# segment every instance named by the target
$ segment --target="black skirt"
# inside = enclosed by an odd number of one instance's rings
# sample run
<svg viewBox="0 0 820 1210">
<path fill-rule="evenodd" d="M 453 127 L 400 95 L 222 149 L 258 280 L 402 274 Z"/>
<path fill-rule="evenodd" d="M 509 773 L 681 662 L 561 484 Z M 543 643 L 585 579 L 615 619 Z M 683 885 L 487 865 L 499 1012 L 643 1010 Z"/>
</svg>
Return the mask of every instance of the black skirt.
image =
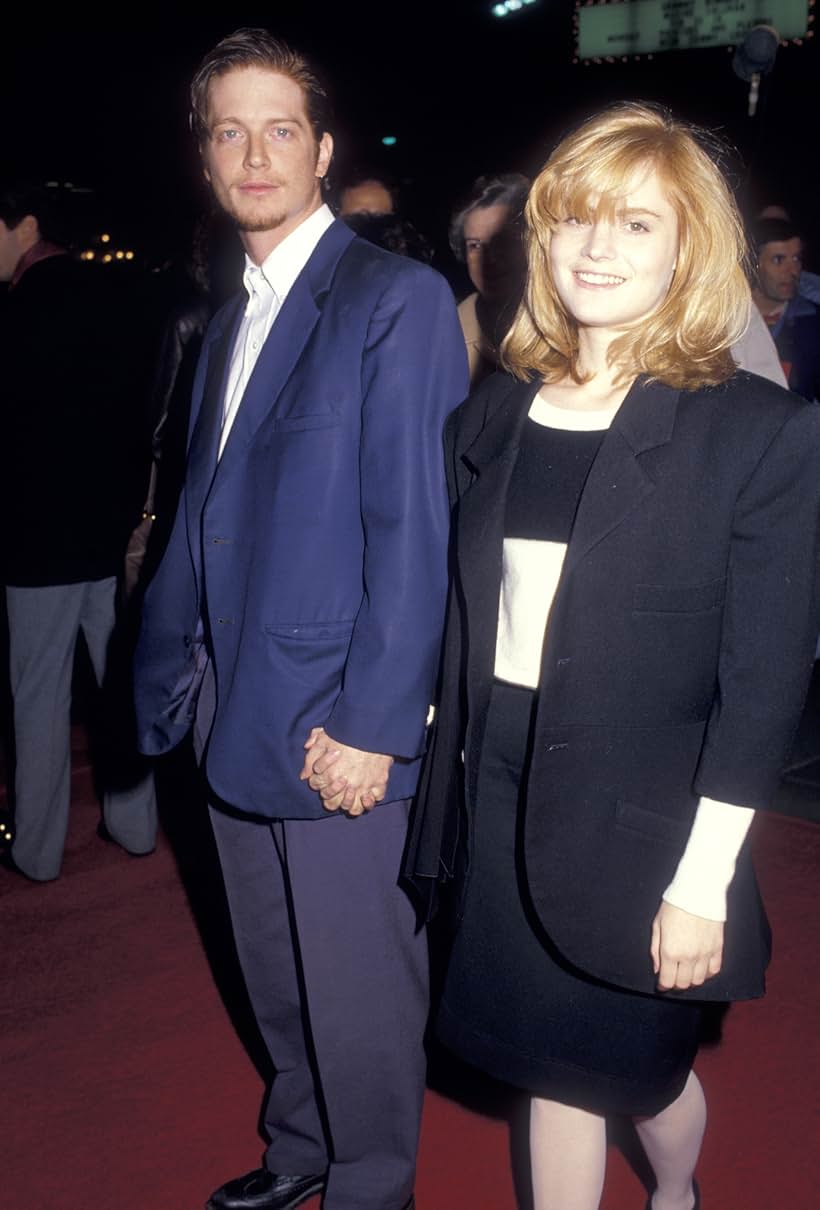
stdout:
<svg viewBox="0 0 820 1210">
<path fill-rule="evenodd" d="M 526 765 L 534 695 L 529 690 L 495 683 L 479 767 L 477 800 L 470 824 L 470 859 L 459 927 L 455 937 L 437 1024 L 438 1037 L 457 1055 L 495 1077 L 538 1096 L 601 1113 L 651 1116 L 662 1110 L 680 1095 L 696 1053 L 701 1011 L 699 1004 L 633 992 L 596 980 L 569 964 L 557 951 L 533 914 L 527 892 L 521 855 L 522 810 L 520 789 Z M 651 962 L 647 924 L 647 963 Z"/>
</svg>

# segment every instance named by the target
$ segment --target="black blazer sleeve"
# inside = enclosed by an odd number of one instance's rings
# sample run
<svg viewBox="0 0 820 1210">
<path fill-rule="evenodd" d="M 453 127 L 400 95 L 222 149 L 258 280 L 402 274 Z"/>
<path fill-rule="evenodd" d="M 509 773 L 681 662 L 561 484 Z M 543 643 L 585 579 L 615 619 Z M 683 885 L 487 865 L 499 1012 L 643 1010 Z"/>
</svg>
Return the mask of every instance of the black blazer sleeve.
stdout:
<svg viewBox="0 0 820 1210">
<path fill-rule="evenodd" d="M 818 630 L 818 518 L 820 514 L 820 408 L 806 407 L 792 413 L 773 438 L 738 499 L 733 521 L 716 696 L 695 781 L 696 792 L 713 799 L 761 809 L 771 805 L 800 714 L 815 653 L 806 640 Z"/>
</svg>

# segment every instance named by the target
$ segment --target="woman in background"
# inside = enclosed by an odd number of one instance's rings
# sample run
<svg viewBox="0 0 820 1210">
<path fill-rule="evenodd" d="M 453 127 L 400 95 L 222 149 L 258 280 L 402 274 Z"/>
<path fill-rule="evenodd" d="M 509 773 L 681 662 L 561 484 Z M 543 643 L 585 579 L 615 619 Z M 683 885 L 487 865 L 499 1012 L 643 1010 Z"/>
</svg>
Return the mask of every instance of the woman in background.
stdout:
<svg viewBox="0 0 820 1210">
<path fill-rule="evenodd" d="M 530 185 L 526 177 L 516 172 L 495 176 L 481 176 L 473 183 L 469 195 L 454 211 L 449 228 L 449 243 L 454 256 L 464 264 L 474 289 L 459 305 L 458 312 L 467 351 L 471 387 L 476 388 L 482 380 L 498 368 L 499 345 L 506 334 L 521 299 L 526 268 L 522 238 L 522 215 Z"/>
<path fill-rule="evenodd" d="M 438 1020 L 439 1037 L 463 1059 L 528 1092 L 535 1210 L 596 1210 L 604 1181 L 606 1114 L 632 1116 L 656 1177 L 650 1210 L 689 1210 L 701 1204 L 694 1174 L 705 1123 L 704 1093 L 693 1071 L 702 1003 L 761 996 L 770 941 L 745 838 L 755 809 L 769 808 L 806 693 L 817 629 L 814 588 L 820 475 L 820 413 L 765 380 L 737 370 L 728 350 L 747 324 L 750 303 L 742 226 L 729 191 L 700 134 L 651 107 L 631 104 L 605 111 L 562 142 L 536 180 L 527 205 L 529 272 L 525 297 L 501 351 L 507 373 L 493 375 L 448 422 L 448 463 L 454 512 L 454 582 L 445 643 L 441 699 L 410 844 L 409 871 L 431 901 L 436 879 L 456 875 L 458 924 Z"/>
</svg>

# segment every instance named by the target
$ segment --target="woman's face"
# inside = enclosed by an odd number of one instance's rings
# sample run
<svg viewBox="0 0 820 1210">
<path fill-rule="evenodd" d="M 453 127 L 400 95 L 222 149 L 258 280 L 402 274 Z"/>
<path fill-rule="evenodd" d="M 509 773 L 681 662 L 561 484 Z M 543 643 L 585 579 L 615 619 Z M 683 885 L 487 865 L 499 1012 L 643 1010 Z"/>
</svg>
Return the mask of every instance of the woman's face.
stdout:
<svg viewBox="0 0 820 1210">
<path fill-rule="evenodd" d="M 521 288 L 526 271 L 526 265 L 520 229 L 507 203 L 497 203 L 486 206 L 477 206 L 465 215 L 463 229 L 467 271 L 475 288 L 481 296 L 492 301 L 504 301 Z"/>
<path fill-rule="evenodd" d="M 636 174 L 628 184 L 626 194 L 614 215 L 607 219 L 593 215 L 589 222 L 567 214 L 552 233 L 549 254 L 552 275 L 559 298 L 579 327 L 611 330 L 613 336 L 641 322 L 660 306 L 667 294 L 675 269 L 679 244 L 678 219 L 653 168 Z"/>
</svg>

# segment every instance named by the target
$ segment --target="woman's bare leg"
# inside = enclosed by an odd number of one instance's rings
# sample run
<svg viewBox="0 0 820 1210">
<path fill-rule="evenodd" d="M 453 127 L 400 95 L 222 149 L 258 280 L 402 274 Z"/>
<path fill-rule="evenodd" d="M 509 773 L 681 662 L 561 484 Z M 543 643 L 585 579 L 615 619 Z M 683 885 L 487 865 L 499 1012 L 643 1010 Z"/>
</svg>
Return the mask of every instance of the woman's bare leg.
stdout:
<svg viewBox="0 0 820 1210">
<path fill-rule="evenodd" d="M 706 1106 L 702 1087 L 694 1073 L 690 1072 L 687 1082 L 680 1096 L 656 1117 L 635 1119 L 636 1129 L 656 1177 L 657 1187 L 651 1202 L 652 1210 L 691 1210 L 694 1205 L 693 1175 L 700 1152 L 706 1121 Z"/>
<path fill-rule="evenodd" d="M 606 1158 L 606 1140 L 605 1119 L 599 1115 L 559 1103 L 533 1097 L 530 1112 L 530 1147 L 534 1210 L 598 1210 L 603 1186 Z"/>
</svg>

